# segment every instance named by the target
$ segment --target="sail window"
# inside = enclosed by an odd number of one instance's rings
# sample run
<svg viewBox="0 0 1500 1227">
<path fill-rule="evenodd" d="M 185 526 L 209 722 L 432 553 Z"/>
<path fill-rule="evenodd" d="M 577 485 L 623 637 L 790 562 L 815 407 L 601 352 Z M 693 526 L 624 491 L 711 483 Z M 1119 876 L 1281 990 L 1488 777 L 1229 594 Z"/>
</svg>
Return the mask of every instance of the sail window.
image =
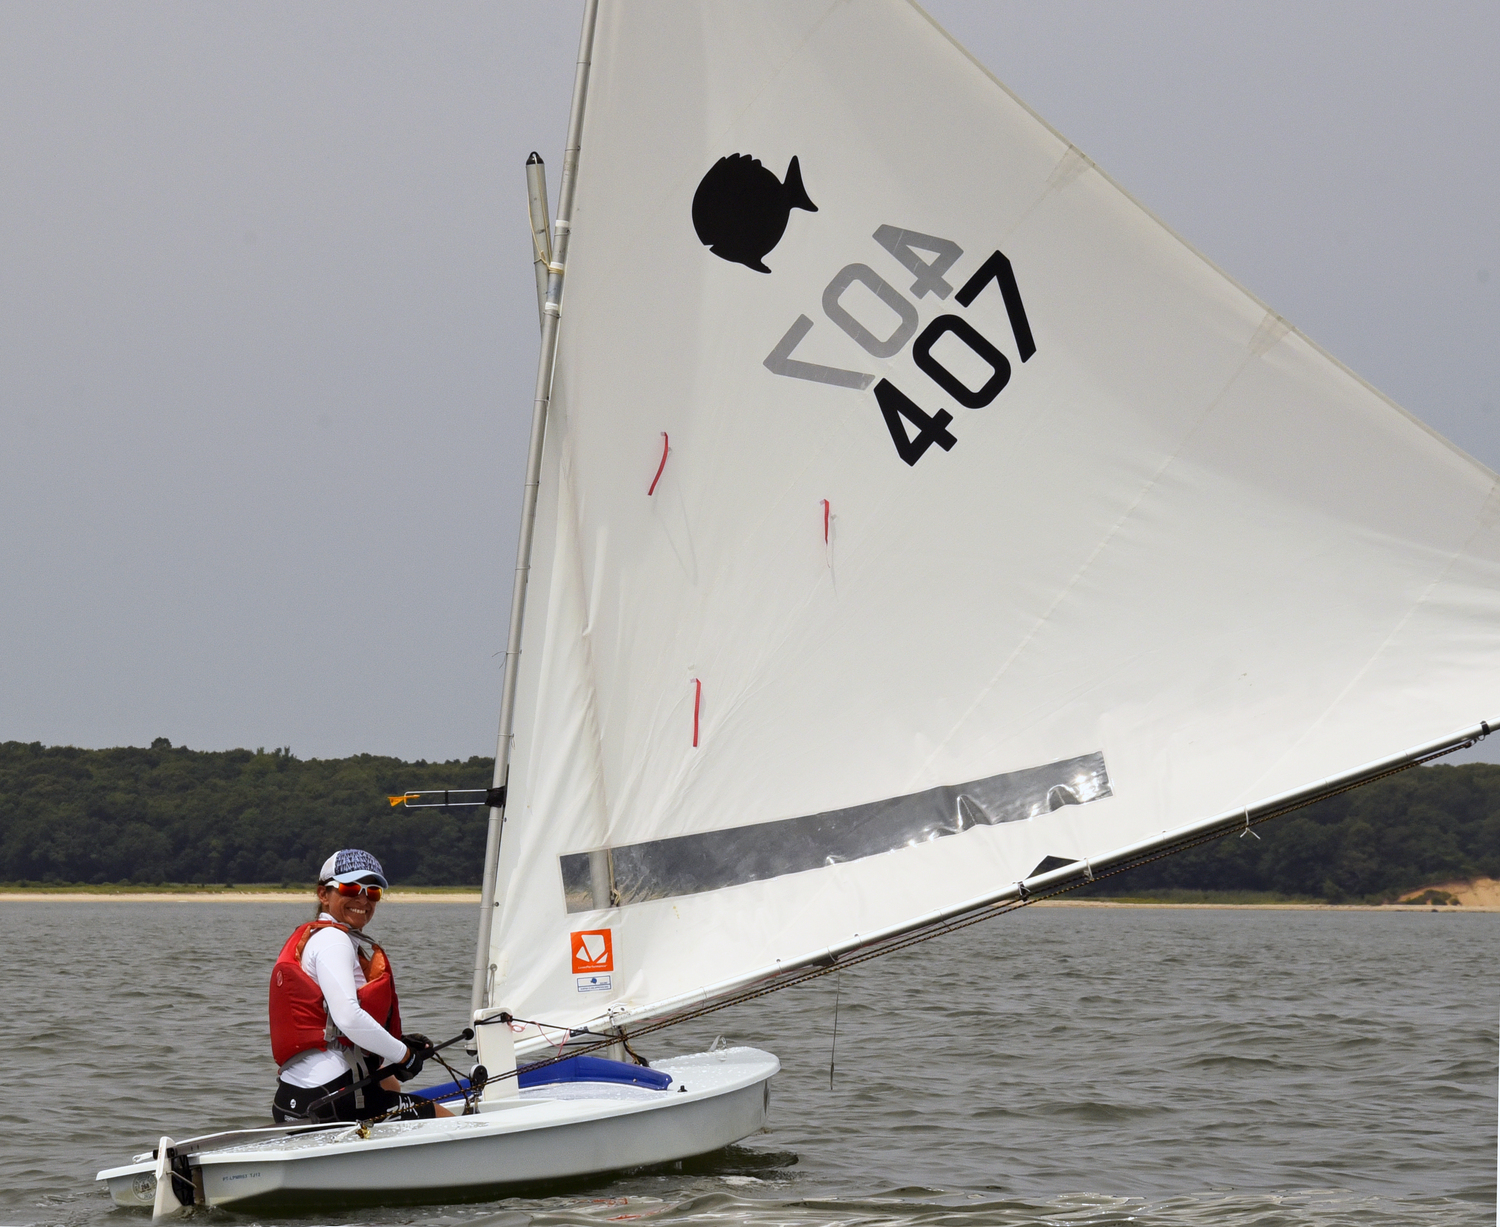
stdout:
<svg viewBox="0 0 1500 1227">
<path fill-rule="evenodd" d="M 1098 753 L 824 813 L 560 856 L 567 911 L 571 913 L 705 892 L 856 860 L 960 834 L 976 826 L 993 826 L 1044 816 L 1062 806 L 1084 804 L 1112 795 L 1103 754 Z"/>
</svg>

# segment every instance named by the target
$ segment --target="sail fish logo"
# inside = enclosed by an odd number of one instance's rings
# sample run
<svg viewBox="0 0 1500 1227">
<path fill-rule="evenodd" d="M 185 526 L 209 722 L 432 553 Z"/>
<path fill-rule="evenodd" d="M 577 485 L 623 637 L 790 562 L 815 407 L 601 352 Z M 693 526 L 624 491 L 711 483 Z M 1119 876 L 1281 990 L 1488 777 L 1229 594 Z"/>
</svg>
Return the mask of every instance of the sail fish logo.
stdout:
<svg viewBox="0 0 1500 1227">
<path fill-rule="evenodd" d="M 570 934 L 573 974 L 613 971 L 611 929 L 594 931 L 575 931 Z"/>
<path fill-rule="evenodd" d="M 792 208 L 817 212 L 803 185 L 797 156 L 792 156 L 783 182 L 751 155 L 735 154 L 720 159 L 701 179 L 692 203 L 692 220 L 700 241 L 721 259 L 742 264 L 760 273 L 771 273 L 762 259 L 781 241 Z"/>
</svg>

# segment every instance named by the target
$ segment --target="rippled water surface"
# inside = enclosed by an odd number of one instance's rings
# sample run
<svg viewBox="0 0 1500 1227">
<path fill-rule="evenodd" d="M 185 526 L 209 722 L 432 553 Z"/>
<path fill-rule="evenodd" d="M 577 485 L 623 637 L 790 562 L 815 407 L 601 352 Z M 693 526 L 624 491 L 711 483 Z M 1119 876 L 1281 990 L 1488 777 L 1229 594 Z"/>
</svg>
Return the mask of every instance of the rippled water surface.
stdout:
<svg viewBox="0 0 1500 1227">
<path fill-rule="evenodd" d="M 785 1068 L 773 1084 L 771 1131 L 685 1169 L 596 1180 L 561 1194 L 456 1207 L 353 1211 L 277 1221 L 518 1227 L 648 1220 L 760 1227 L 1026 1224 L 1485 1225 L 1495 1222 L 1497 1012 L 1500 1008 L 1497 914 L 1034 908 L 648 1039 L 645 1056 L 700 1050 L 718 1034 L 776 1051 Z M 4 983 L 7 1112 L 0 1133 L 0 1224 L 146 1224 L 146 1213 L 114 1209 L 91 1177 L 168 1134 L 265 1123 L 274 1076 L 265 1024 L 265 984 L 276 949 L 309 909 L 301 904 L 0 902 L 0 924 L 12 962 Z M 408 1026 L 445 1037 L 464 1025 L 475 910 L 456 904 L 386 904 L 371 928 L 395 959 Z M 198 1209 L 191 1222 L 251 1223 L 268 1219 Z M 829 1070 L 835 990 L 840 998 L 833 1088 Z"/>
</svg>

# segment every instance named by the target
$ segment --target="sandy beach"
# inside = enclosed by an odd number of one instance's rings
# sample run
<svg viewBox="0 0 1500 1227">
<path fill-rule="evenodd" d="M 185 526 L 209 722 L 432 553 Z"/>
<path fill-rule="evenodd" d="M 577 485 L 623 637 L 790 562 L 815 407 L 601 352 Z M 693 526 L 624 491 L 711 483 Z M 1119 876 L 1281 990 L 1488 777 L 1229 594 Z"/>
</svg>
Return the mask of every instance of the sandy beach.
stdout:
<svg viewBox="0 0 1500 1227">
<path fill-rule="evenodd" d="M 1164 908 L 1210 910 L 1354 911 L 1484 913 L 1500 912 L 1500 881 L 1483 878 L 1470 881 L 1448 882 L 1425 888 L 1444 892 L 1458 899 L 1458 905 L 1404 904 L 1338 904 L 1314 902 L 1230 902 L 1206 901 L 1184 902 L 1144 898 L 1094 899 L 1064 897 L 1036 901 L 1032 906 L 1078 908 Z M 0 888 L 0 902 L 223 903 L 306 903 L 311 897 L 311 889 L 279 890 L 262 889 L 94 890 L 85 889 Z M 475 905 L 480 902 L 480 892 L 473 890 L 437 888 L 389 891 L 382 901 L 390 904 L 435 903 Z"/>
<path fill-rule="evenodd" d="M 269 902 L 298 903 L 311 902 L 313 891 L 309 888 L 297 890 L 226 890 L 136 891 L 128 890 L 106 891 L 27 889 L 0 889 L 0 901 L 59 902 L 95 902 L 264 903 Z M 479 891 L 447 890 L 427 891 L 393 891 L 384 895 L 382 902 L 395 904 L 410 903 L 451 903 L 476 904 L 481 900 Z"/>
<path fill-rule="evenodd" d="M 1405 912 L 1447 912 L 1452 914 L 1500 912 L 1500 906 L 1437 906 L 1422 904 L 1343 904 L 1300 902 L 1273 903 L 1181 902 L 1124 899 L 1120 900 L 1056 899 L 1038 901 L 1031 906 L 1048 907 L 1098 908 L 1159 908 L 1212 910 L 1334 911 Z"/>
</svg>

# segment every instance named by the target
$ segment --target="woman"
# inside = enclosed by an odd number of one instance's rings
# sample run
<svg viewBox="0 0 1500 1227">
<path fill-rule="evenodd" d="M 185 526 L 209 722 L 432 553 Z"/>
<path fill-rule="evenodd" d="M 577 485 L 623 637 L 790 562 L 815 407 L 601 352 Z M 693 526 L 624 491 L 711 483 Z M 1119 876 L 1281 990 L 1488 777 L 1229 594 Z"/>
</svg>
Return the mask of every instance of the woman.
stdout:
<svg viewBox="0 0 1500 1227">
<path fill-rule="evenodd" d="M 388 883 L 377 859 L 361 849 L 343 849 L 327 859 L 318 878 L 316 920 L 299 926 L 286 942 L 273 969 L 270 988 L 270 1025 L 273 1055 L 280 1069 L 272 1114 L 277 1123 L 344 1120 L 352 1122 L 392 1114 L 399 1119 L 428 1119 L 452 1114 L 424 1097 L 400 1092 L 399 1083 L 417 1075 L 433 1047 L 424 1035 L 403 1034 L 391 966 L 382 948 L 363 934 Z M 358 1082 L 383 1065 L 393 1066 L 393 1074 L 313 1108 L 318 1099 Z"/>
</svg>

